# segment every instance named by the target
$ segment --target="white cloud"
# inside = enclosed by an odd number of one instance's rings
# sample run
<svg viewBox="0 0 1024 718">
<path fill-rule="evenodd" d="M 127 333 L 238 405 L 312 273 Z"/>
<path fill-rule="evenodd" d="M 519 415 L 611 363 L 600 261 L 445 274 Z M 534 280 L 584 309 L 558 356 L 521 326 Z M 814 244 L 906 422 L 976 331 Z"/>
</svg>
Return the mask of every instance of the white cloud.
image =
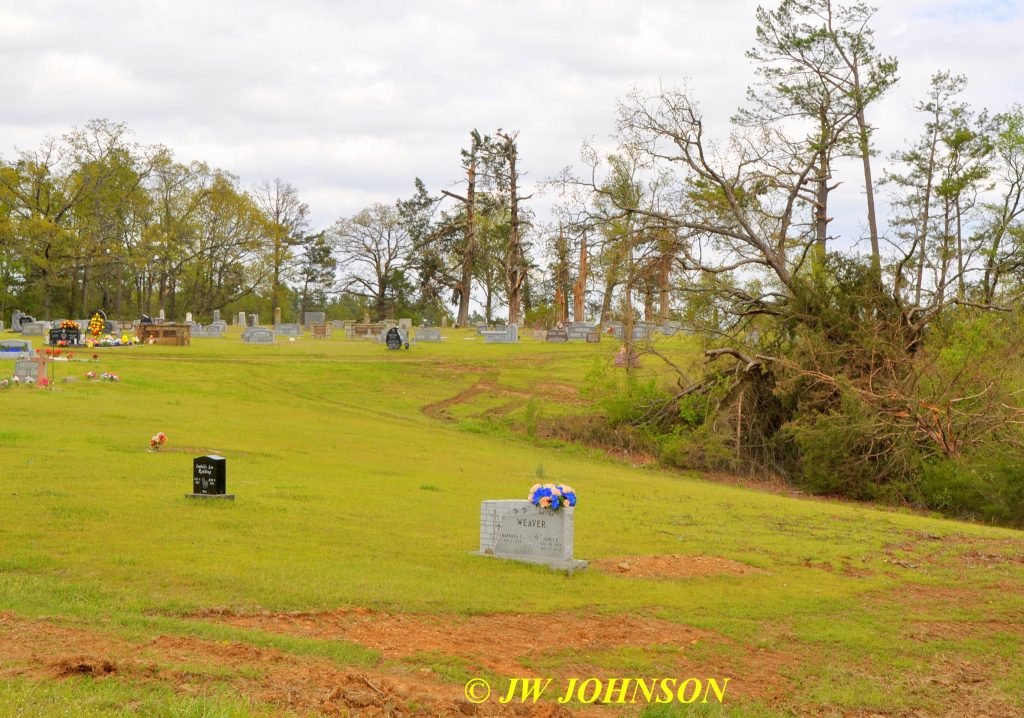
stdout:
<svg viewBox="0 0 1024 718">
<path fill-rule="evenodd" d="M 523 167 L 534 182 L 575 161 L 582 138 L 604 139 L 613 129 L 615 100 L 633 84 L 651 88 L 685 79 L 701 101 L 713 130 L 722 134 L 752 75 L 743 53 L 753 43 L 754 1 L 659 0 L 642 2 L 525 0 L 504 3 L 440 0 L 427 4 L 390 0 L 367 3 L 298 0 L 291 2 L 132 2 L 80 3 L 54 0 L 0 9 L 0 152 L 4 157 L 97 116 L 128 123 L 140 142 L 168 144 L 182 160 L 201 159 L 239 174 L 248 186 L 277 175 L 297 185 L 320 227 L 369 203 L 409 194 L 416 175 L 435 191 L 459 180 L 459 151 L 471 129 L 518 128 Z M 1021 3 L 978 0 L 906 0 L 884 3 L 875 24 L 879 49 L 900 57 L 902 83 L 874 112 L 879 148 L 887 154 L 916 132 L 919 120 L 911 110 L 933 71 L 948 68 L 971 77 L 967 100 L 997 110 L 1022 99 L 1020 38 L 1024 33 Z M 854 210 L 860 197 L 855 175 L 849 175 L 843 202 Z"/>
</svg>

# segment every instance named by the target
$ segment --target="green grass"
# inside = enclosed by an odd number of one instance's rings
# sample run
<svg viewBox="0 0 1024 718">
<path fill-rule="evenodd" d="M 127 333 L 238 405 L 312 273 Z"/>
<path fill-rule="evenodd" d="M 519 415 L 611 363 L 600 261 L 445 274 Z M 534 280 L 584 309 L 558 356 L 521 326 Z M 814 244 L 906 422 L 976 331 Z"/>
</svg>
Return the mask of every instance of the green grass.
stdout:
<svg viewBox="0 0 1024 718">
<path fill-rule="evenodd" d="M 244 642 L 348 665 L 375 665 L 380 656 L 359 646 L 227 629 L 189 617 L 202 609 L 315 611 L 352 606 L 444 614 L 575 611 L 645 614 L 704 628 L 742 646 L 808 654 L 807 668 L 798 674 L 790 704 L 890 710 L 941 703 L 942 695 L 878 681 L 893 666 L 926 674 L 921 647 L 904 636 L 914 620 L 1019 620 L 1020 594 L 999 588 L 1022 583 L 1021 561 L 976 567 L 962 561 L 962 542 L 1008 540 L 1019 558 L 1021 533 L 850 504 L 802 500 L 704 482 L 695 475 L 634 468 L 588 450 L 537 441 L 513 428 L 525 418 L 586 410 L 535 386 L 552 383 L 586 389 L 584 378 L 611 356 L 613 343 L 552 346 L 526 339 L 516 346 L 490 345 L 450 330 L 447 342 L 387 353 L 380 344 L 334 339 L 249 347 L 237 339 L 195 340 L 189 348 L 156 347 L 98 350 L 100 363 L 57 363 L 55 388 L 0 391 L 4 419 L 0 442 L 0 609 L 27 618 L 41 617 L 139 640 L 159 634 L 195 635 Z M 475 558 L 480 500 L 525 496 L 540 463 L 549 479 L 572 484 L 577 491 L 576 556 L 590 558 L 653 554 L 695 554 L 725 557 L 761 568 L 763 575 L 639 581 L 591 571 L 569 577 L 537 567 Z M 0 682 L 0 714 L 51 715 L 70 700 L 108 707 L 122 701 L 152 703 L 151 715 L 247 715 L 263 709 L 236 695 L 206 711 L 148 687 L 16 681 Z M 190 502 L 192 457 L 209 451 L 228 457 L 228 489 L 239 496 L 234 503 Z M 508 390 L 537 394 L 533 400 L 484 393 L 450 408 L 450 423 L 424 414 L 423 407 L 454 397 L 486 376 Z M 1009 701 L 1020 700 L 1019 686 L 1010 679 L 1024 670 L 1017 634 L 994 643 L 1007 670 L 992 687 Z M 970 588 L 978 597 L 970 603 L 929 602 L 911 609 L 899 599 L 906 586 Z M 661 666 L 664 655 L 608 650 L 593 660 L 611 670 Z M 699 349 L 680 336 L 662 344 L 679 362 L 693 361 Z M 60 381 L 89 370 L 118 372 L 119 384 Z M 977 636 L 942 647 L 956 655 L 978 656 Z M 148 438 L 159 430 L 169 435 L 167 451 L 148 452 Z M 774 715 L 754 700 L 735 707 L 736 715 Z M 462 675 L 461 663 L 425 656 L 454 678 Z M 573 658 L 555 655 L 542 660 L 545 671 Z M 54 711 L 30 712 L 35 700 Z M 652 707 L 646 716 L 677 715 Z M 648 358 L 648 374 L 664 371 Z M 813 656 L 837 661 L 824 668 Z"/>
</svg>

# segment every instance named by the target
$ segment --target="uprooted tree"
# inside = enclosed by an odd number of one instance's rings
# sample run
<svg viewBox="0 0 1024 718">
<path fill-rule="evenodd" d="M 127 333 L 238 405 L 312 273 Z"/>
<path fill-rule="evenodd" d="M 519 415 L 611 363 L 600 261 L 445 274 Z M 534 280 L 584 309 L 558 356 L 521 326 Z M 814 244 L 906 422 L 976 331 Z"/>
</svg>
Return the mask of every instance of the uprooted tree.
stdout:
<svg viewBox="0 0 1024 718">
<path fill-rule="evenodd" d="M 654 398 L 638 420 L 665 430 L 684 424 L 692 430 L 684 450 L 688 463 L 741 465 L 784 474 L 816 490 L 870 498 L 919 501 L 923 466 L 930 461 L 958 461 L 988 446 L 1022 447 L 1021 412 L 1010 373 L 1020 350 L 1003 338 L 1016 329 L 1014 270 L 1010 255 L 1019 246 L 1020 148 L 1014 154 L 1012 112 L 994 125 L 962 109 L 934 109 L 923 146 L 931 158 L 912 147 L 902 159 L 908 171 L 895 188 L 892 248 L 883 254 L 874 198 L 870 120 L 872 105 L 895 80 L 896 62 L 874 50 L 866 5 L 842 7 L 830 0 L 784 0 L 776 11 L 759 11 L 758 46 L 750 55 L 758 64 L 759 81 L 725 141 L 709 139 L 698 103 L 684 88 L 646 94 L 636 89 L 618 104 L 618 154 L 608 162 L 589 149 L 589 175 L 566 174 L 564 185 L 589 190 L 588 220 L 601 228 L 628 227 L 625 242 L 671 259 L 674 281 L 693 324 L 708 343 L 702 371 L 680 366 L 677 392 Z M 830 232 L 829 196 L 838 184 L 833 159 L 845 156 L 860 159 L 866 213 L 845 225 L 867 227 L 870 254 L 862 258 Z M 647 179 L 622 189 L 623 157 Z M 983 199 L 981 179 L 990 175 L 1009 179 L 991 184 Z M 993 292 L 992 276 L 1006 277 Z M 957 91 L 946 82 L 943 98 Z"/>
</svg>

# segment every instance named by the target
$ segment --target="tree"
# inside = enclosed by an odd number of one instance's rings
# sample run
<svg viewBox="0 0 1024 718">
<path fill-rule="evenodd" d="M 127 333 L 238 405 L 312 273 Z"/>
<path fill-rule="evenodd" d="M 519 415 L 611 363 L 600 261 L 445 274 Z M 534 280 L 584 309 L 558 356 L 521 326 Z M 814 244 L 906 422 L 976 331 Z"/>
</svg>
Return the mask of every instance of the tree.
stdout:
<svg viewBox="0 0 1024 718">
<path fill-rule="evenodd" d="M 508 325 L 518 324 L 520 320 L 523 286 L 530 268 L 526 255 L 527 246 L 523 239 L 523 233 L 529 222 L 522 214 L 519 203 L 530 198 L 520 196 L 517 140 L 519 133 L 506 133 L 499 129 L 496 136 L 503 142 L 497 144 L 496 151 L 491 158 L 499 193 L 507 194 L 508 200 L 509 224 L 508 241 L 505 254 L 505 269 L 507 285 Z"/>
<path fill-rule="evenodd" d="M 974 204 L 973 197 L 990 170 L 986 162 L 992 146 L 981 127 L 986 121 L 983 116 L 976 124 L 973 112 L 957 98 L 966 86 L 966 77 L 940 72 L 932 76 L 928 100 L 917 105 L 916 109 L 927 117 L 923 134 L 913 146 L 892 155 L 892 160 L 904 168 L 903 172 L 891 172 L 884 180 L 896 187 L 894 225 L 909 246 L 903 267 L 915 267 L 913 307 L 941 305 L 949 282 L 956 281 L 958 299 L 965 299 L 970 248 L 964 244 L 964 217 Z M 925 284 L 926 270 L 930 267 L 933 271 L 930 284 Z M 897 290 L 906 282 L 900 275 L 897 279 Z M 930 291 L 931 300 L 924 303 L 924 295 Z M 955 274 L 951 275 L 951 263 L 955 261 Z"/>
<path fill-rule="evenodd" d="M 481 162 L 481 156 L 491 145 L 490 137 L 481 136 L 475 128 L 470 134 L 470 147 L 461 151 L 463 169 L 466 175 L 466 191 L 464 196 L 443 189 L 442 193 L 462 203 L 464 211 L 456 215 L 457 220 L 450 218 L 446 225 L 450 229 L 444 236 L 451 236 L 451 229 L 457 227 L 461 228 L 461 240 L 452 247 L 458 279 L 455 284 L 454 291 L 458 304 L 456 327 L 467 327 L 469 320 L 469 303 L 471 299 L 474 268 L 477 262 L 478 233 L 477 200 L 476 192 L 478 168 Z"/>
<path fill-rule="evenodd" d="M 335 283 L 336 278 L 337 262 L 333 255 L 333 249 L 324 231 L 306 237 L 303 246 L 303 252 L 298 271 L 301 288 L 299 295 L 300 301 L 299 316 L 303 317 L 310 306 L 323 307 L 327 302 L 327 296 Z"/>
<path fill-rule="evenodd" d="M 403 271 L 408 261 L 411 242 L 407 229 L 403 224 L 396 206 L 377 203 L 350 218 L 338 220 L 328 233 L 346 272 L 342 279 L 342 290 L 366 298 L 373 304 L 378 320 L 383 320 L 392 312 L 396 295 L 405 280 Z"/>
<path fill-rule="evenodd" d="M 829 183 L 832 175 L 831 162 L 837 151 L 861 157 L 872 263 L 881 281 L 881 254 L 872 167 L 871 127 L 867 119 L 867 109 L 896 83 L 898 64 L 894 58 L 881 55 L 874 46 L 874 35 L 870 25 L 876 9 L 858 1 L 846 6 L 832 0 L 783 0 L 775 11 L 758 8 L 757 46 L 747 55 L 759 63 L 757 70 L 763 81 L 760 91 L 750 91 L 751 108 L 740 114 L 757 122 L 775 122 L 796 117 L 810 121 L 815 128 L 812 143 L 817 162 L 807 181 L 816 184 L 815 198 L 812 204 L 817 240 L 823 248 L 827 236 Z"/>
<path fill-rule="evenodd" d="M 993 146 L 993 174 L 998 190 L 997 198 L 983 205 L 984 216 L 980 239 L 984 242 L 984 270 L 982 283 L 981 302 L 988 305 L 994 301 L 1004 274 L 1021 270 L 1024 263 L 1021 259 L 1024 246 L 1024 227 L 1021 222 L 1024 217 L 1024 107 L 1016 104 L 1012 109 L 993 118 L 989 131 Z"/>
<path fill-rule="evenodd" d="M 302 245 L 309 222 L 309 207 L 299 199 L 296 187 L 276 177 L 272 182 L 265 181 L 255 189 L 253 195 L 267 221 L 266 249 L 272 269 L 271 276 L 271 307 L 281 307 L 283 303 L 283 291 L 285 283 L 289 278 L 295 256 L 293 250 Z"/>
</svg>

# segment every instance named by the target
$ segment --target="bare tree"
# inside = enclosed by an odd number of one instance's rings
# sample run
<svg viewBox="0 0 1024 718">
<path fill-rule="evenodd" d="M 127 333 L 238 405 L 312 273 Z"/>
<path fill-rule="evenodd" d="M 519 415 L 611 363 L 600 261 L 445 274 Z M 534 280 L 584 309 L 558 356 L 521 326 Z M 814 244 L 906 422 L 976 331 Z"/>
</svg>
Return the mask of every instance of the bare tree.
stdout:
<svg viewBox="0 0 1024 718">
<path fill-rule="evenodd" d="M 272 308 L 284 306 L 284 283 L 288 279 L 295 260 L 294 249 L 302 245 L 309 222 L 309 207 L 299 199 L 298 191 L 293 185 L 276 177 L 273 181 L 265 181 L 254 190 L 253 195 L 267 222 L 267 253 L 272 270 L 271 275 L 271 294 Z"/>
<path fill-rule="evenodd" d="M 330 230 L 330 236 L 337 252 L 343 273 L 342 282 L 343 290 L 370 300 L 375 308 L 378 320 L 385 319 L 392 308 L 391 303 L 401 283 L 402 275 L 411 245 L 411 240 L 396 208 L 390 205 L 376 204 L 347 219 L 339 219 Z"/>
</svg>

